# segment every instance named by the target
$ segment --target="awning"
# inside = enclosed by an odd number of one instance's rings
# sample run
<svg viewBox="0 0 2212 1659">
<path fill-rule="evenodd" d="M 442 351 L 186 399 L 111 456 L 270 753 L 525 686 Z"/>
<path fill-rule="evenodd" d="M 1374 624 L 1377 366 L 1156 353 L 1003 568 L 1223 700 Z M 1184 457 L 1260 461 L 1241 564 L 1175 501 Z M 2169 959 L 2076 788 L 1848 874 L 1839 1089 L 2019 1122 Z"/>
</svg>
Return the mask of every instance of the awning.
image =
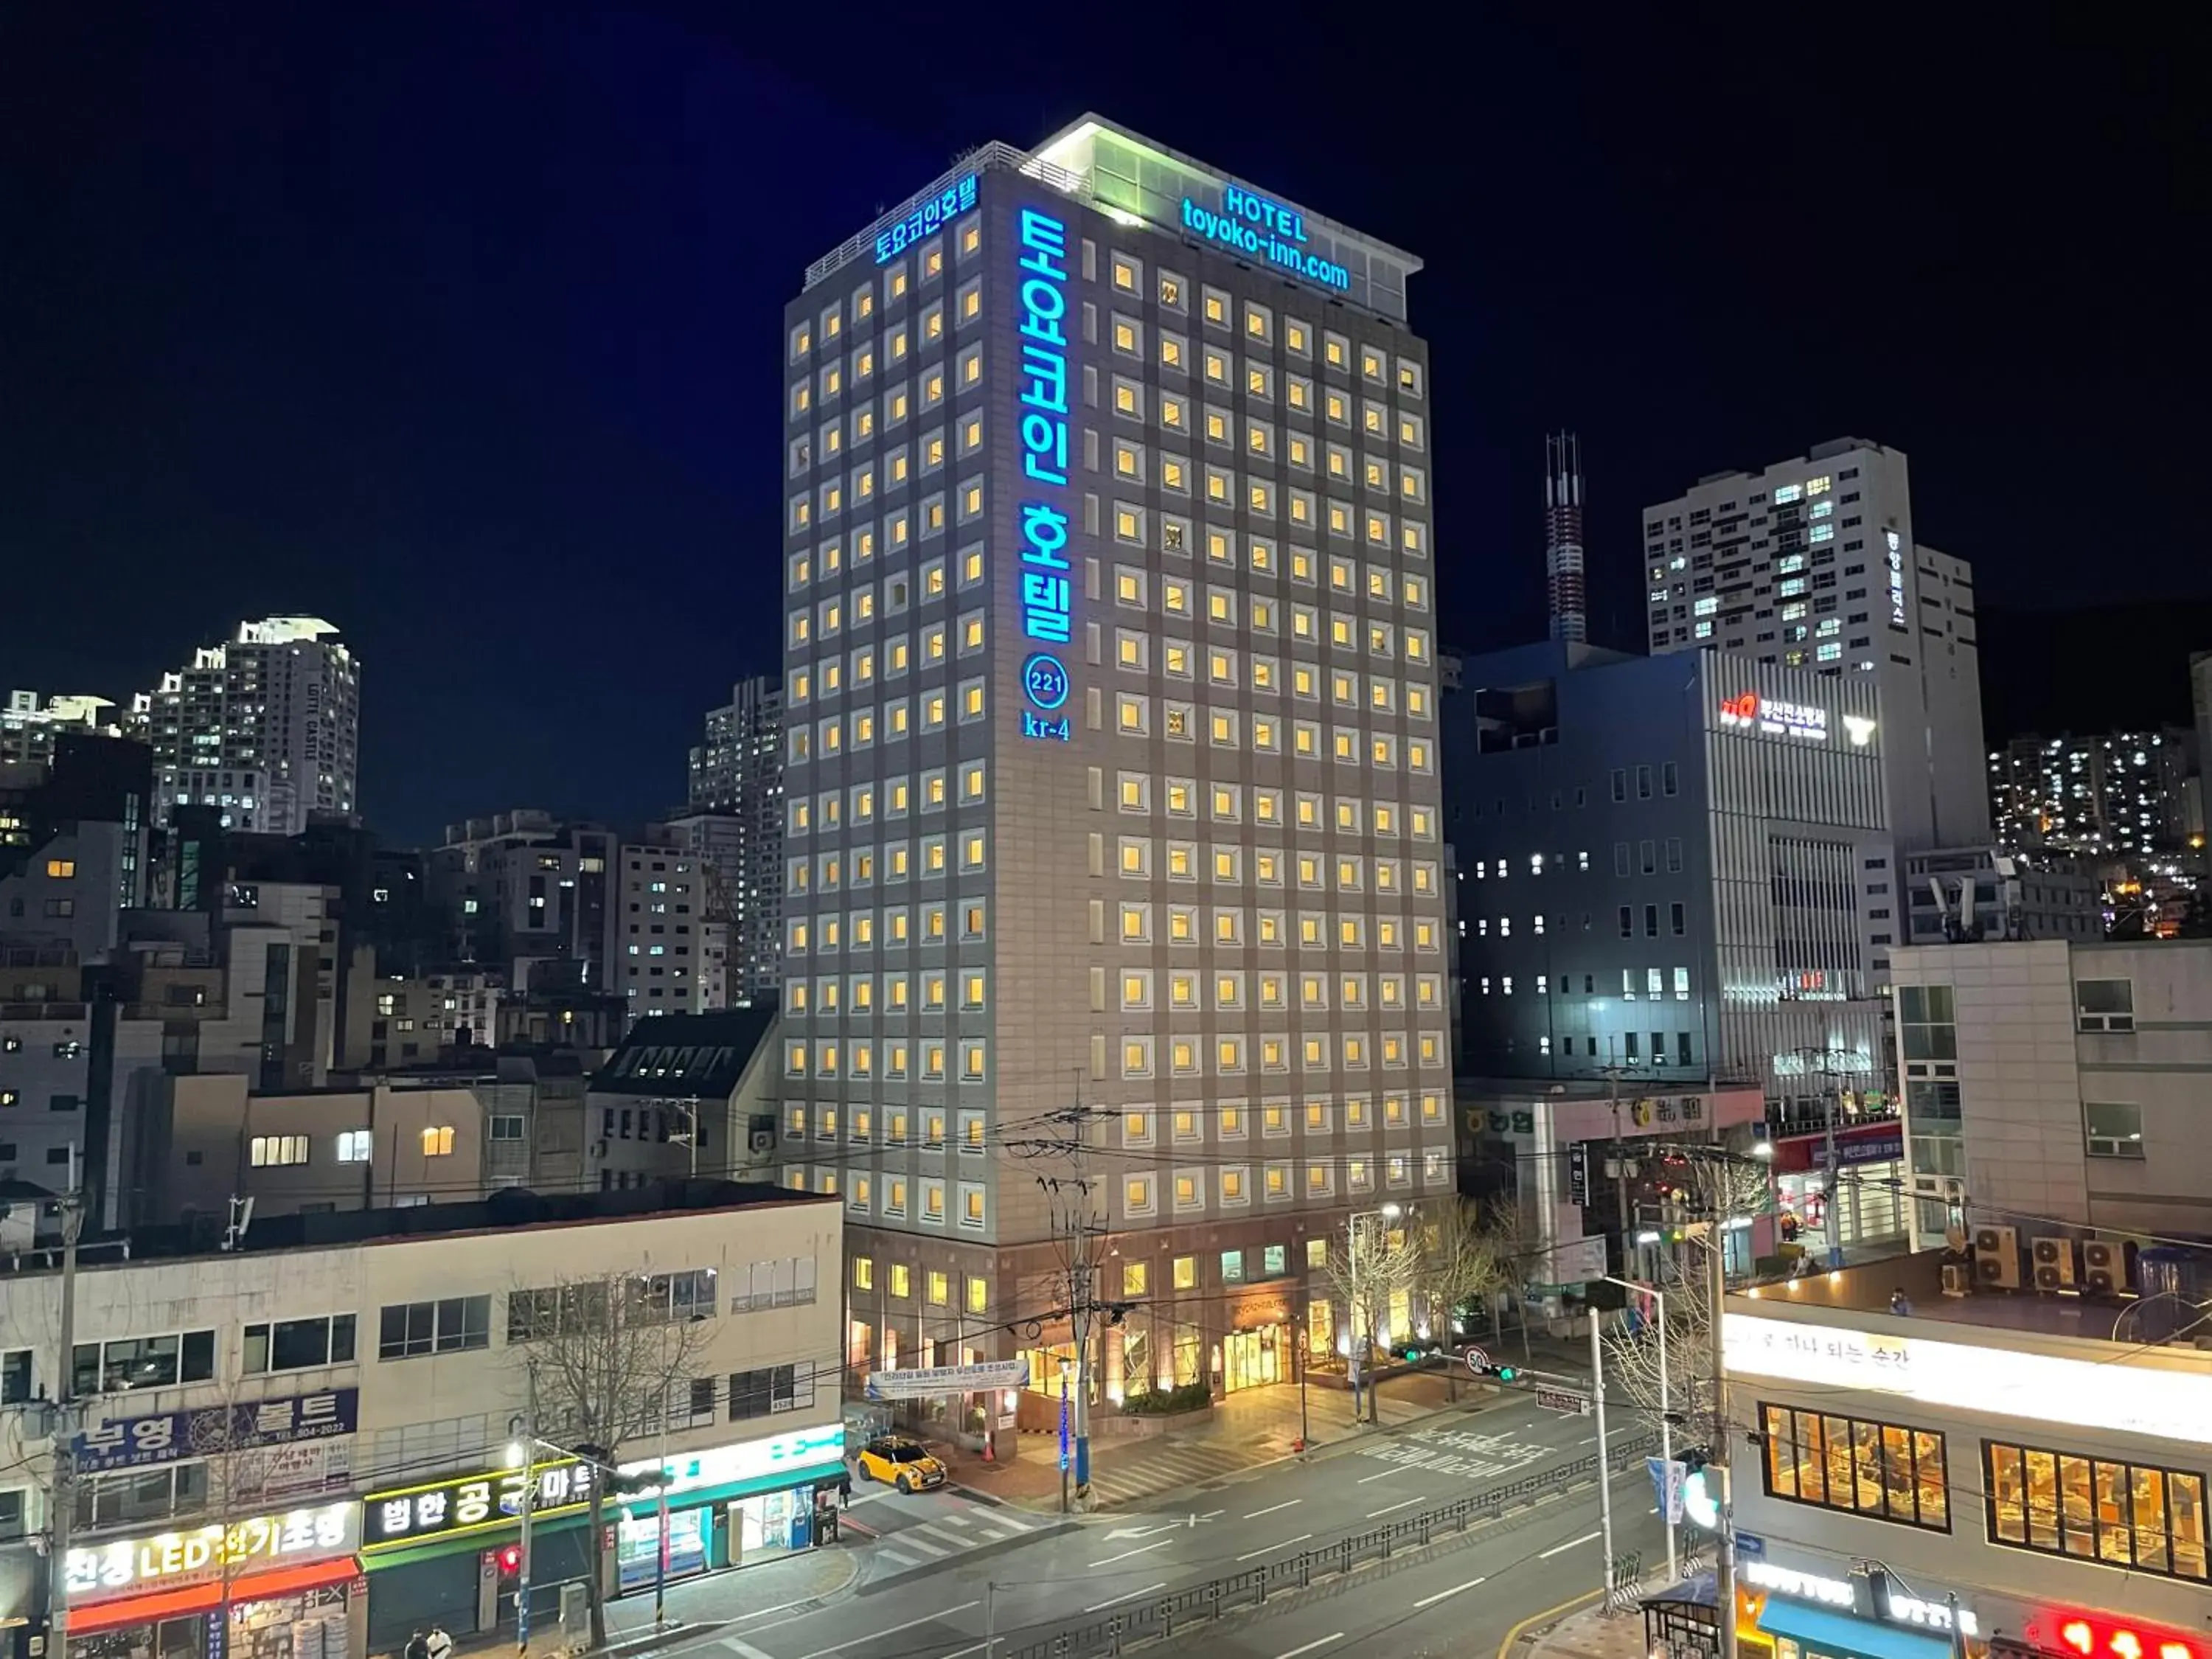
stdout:
<svg viewBox="0 0 2212 1659">
<path fill-rule="evenodd" d="M 146 1624 L 226 1605 L 226 1585 L 219 1578 L 182 1588 L 101 1602 L 70 1606 L 67 1627 L 71 1637 L 133 1624 Z M 228 1605 L 278 1598 L 346 1582 L 362 1571 L 355 1557 L 346 1556 L 237 1577 L 228 1585 Z"/>
<path fill-rule="evenodd" d="M 1809 1659 L 1951 1659 L 1951 1645 L 1946 1638 L 1769 1595 L 1757 1621 L 1762 1632 L 1797 1640 Z"/>
</svg>

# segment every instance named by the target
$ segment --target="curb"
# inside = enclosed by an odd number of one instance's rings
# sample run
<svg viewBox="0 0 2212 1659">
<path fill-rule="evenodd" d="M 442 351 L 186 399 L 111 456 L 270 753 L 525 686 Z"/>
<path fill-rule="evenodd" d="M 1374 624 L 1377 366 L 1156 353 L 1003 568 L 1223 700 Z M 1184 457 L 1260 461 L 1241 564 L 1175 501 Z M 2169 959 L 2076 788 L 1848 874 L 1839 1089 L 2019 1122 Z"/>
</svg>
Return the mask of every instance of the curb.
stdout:
<svg viewBox="0 0 2212 1659">
<path fill-rule="evenodd" d="M 626 1656 L 648 1652 L 711 1637 L 720 1632 L 744 1626 L 753 1614 L 740 1613 L 729 1618 L 692 1621 L 672 1620 L 657 1628 L 647 1629 L 592 1651 L 599 1656 Z M 842 1584 L 773 1610 L 798 1617 L 820 1612 L 849 1596 L 860 1579 L 861 1565 L 857 1556 L 847 1556 L 846 1564 L 849 1569 Z"/>
</svg>

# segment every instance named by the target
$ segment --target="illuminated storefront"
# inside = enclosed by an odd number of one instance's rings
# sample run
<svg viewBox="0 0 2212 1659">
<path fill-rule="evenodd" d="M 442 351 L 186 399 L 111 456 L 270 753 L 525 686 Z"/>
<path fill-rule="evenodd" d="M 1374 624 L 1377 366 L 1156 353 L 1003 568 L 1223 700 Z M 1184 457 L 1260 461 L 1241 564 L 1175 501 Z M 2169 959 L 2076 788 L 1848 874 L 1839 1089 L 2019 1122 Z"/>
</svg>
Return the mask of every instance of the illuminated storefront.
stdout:
<svg viewBox="0 0 2212 1659">
<path fill-rule="evenodd" d="M 1845 1249 L 1903 1238 L 1908 1221 L 1901 1121 L 1889 1121 L 1838 1129 L 1837 1159 L 1841 1173 L 1831 1191 L 1825 1133 L 1785 1137 L 1773 1142 L 1777 1188 L 1785 1239 L 1793 1238 L 1821 1260 L 1832 1238 Z"/>
<path fill-rule="evenodd" d="M 1744 1563 L 1740 1574 L 1736 1610 L 1738 1645 L 1742 1659 L 1954 1659 L 1952 1601 L 1910 1594 L 1899 1581 L 1879 1568 L 1861 1575 L 1841 1577 L 1832 1569 L 1805 1570 L 1753 1558 Z M 1955 1607 L 1955 1618 L 1970 1659 L 1981 1659 L 1988 1651 L 1975 1611 L 1963 1603 Z"/>
<path fill-rule="evenodd" d="M 349 1501 L 256 1515 L 234 1522 L 90 1541 L 69 1552 L 70 1659 L 357 1659 L 365 1650 L 366 1620 L 360 1581 L 361 1508 Z"/>
<path fill-rule="evenodd" d="M 836 1480 L 842 1468 L 843 1428 L 835 1422 L 715 1448 L 623 1463 L 620 1473 L 631 1479 L 665 1470 L 665 1489 L 607 1497 L 601 1510 L 613 1546 L 605 1559 L 606 1590 L 617 1595 L 651 1586 L 664 1573 L 659 1520 L 664 1496 L 669 1520 L 665 1576 L 672 1579 L 749 1563 L 811 1547 L 814 1489 Z M 524 1476 L 520 1468 L 486 1471 L 371 1493 L 364 1502 L 362 1554 L 371 1584 L 369 1638 L 372 1645 L 398 1644 L 415 1626 L 435 1620 L 456 1637 L 504 1626 L 512 1620 Z M 556 1585 L 582 1578 L 588 1570 L 592 1467 L 564 1459 L 537 1465 L 532 1507 L 533 1607 Z"/>
</svg>

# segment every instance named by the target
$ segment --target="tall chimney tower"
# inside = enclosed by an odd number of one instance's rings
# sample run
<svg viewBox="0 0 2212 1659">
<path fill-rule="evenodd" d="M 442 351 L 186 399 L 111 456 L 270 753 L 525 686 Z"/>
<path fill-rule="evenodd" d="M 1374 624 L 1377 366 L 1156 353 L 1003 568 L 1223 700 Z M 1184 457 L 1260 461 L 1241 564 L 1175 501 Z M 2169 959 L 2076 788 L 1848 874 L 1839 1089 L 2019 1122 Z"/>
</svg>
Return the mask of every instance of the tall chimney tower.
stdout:
<svg viewBox="0 0 2212 1659">
<path fill-rule="evenodd" d="M 1583 537 L 1583 484 L 1580 470 L 1578 441 L 1574 434 L 1565 433 L 1547 438 L 1546 518 L 1547 564 L 1551 638 L 1572 643 L 1587 641 L 1587 616 Z"/>
</svg>

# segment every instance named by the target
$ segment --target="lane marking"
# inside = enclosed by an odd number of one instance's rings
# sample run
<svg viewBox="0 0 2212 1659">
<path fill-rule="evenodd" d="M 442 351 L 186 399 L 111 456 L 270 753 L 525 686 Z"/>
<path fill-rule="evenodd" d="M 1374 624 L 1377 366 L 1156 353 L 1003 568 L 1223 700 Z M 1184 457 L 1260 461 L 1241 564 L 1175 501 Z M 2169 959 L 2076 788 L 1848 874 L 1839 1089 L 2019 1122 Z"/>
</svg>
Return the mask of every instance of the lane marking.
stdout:
<svg viewBox="0 0 2212 1659">
<path fill-rule="evenodd" d="M 828 1646 L 801 1656 L 801 1659 L 819 1659 L 933 1622 L 949 1618 L 952 1614 L 972 1609 L 981 1605 L 979 1601 L 971 1600 L 877 1632 Z"/>
<path fill-rule="evenodd" d="M 1167 1547 L 1175 1540 L 1170 1536 L 1094 1562 L 1090 1565 L 1094 1569 Z M 808 1656 L 806 1659 L 815 1659 L 815 1656 Z"/>
<path fill-rule="evenodd" d="M 1137 1598 L 1166 1588 L 1166 1581 L 1162 1581 L 1121 1595 L 1084 1609 L 1085 1613 L 1092 1613 L 1116 1606 L 1121 1602 Z"/>
<path fill-rule="evenodd" d="M 942 1559 L 951 1552 L 919 1535 L 925 1528 L 915 1528 L 896 1534 L 901 1547 L 920 1551 L 932 1559 Z"/>
<path fill-rule="evenodd" d="M 1421 1496 L 1418 1495 L 1369 1513 L 1365 1518 L 1372 1519 L 1425 1501 Z"/>
<path fill-rule="evenodd" d="M 1293 1498 L 1245 1515 L 1243 1518 L 1249 1519 L 1258 1518 L 1300 1504 L 1304 1500 L 1301 1498 Z"/>
<path fill-rule="evenodd" d="M 1602 1535 L 1601 1531 L 1593 1531 L 1539 1553 L 1539 1559 L 1547 1559 L 1562 1553 L 1566 1550 L 1598 1539 Z"/>
<path fill-rule="evenodd" d="M 1342 1638 L 1344 1633 L 1340 1632 L 1314 1641 L 1279 1656 L 1278 1659 L 1300 1659 L 1301 1656 L 1310 1653 Z"/>
<path fill-rule="evenodd" d="M 1404 1469 L 1397 1466 L 1392 1466 L 1375 1474 L 1362 1478 L 1355 1484 L 1368 1484 L 1373 1481 L 1388 1478 L 1394 1474 L 1403 1473 Z"/>
<path fill-rule="evenodd" d="M 1597 1437 L 1594 1436 L 1586 1437 L 1576 1442 L 1577 1446 L 1595 1443 Z"/>
<path fill-rule="evenodd" d="M 968 1647 L 955 1650 L 952 1654 L 944 1656 L 944 1659 L 962 1659 L 967 1655 L 981 1653 L 994 1644 L 987 1639 L 987 1641 L 975 1644 Z"/>
<path fill-rule="evenodd" d="M 1412 1605 L 1416 1608 L 1421 1608 L 1469 1589 L 1478 1586 L 1486 1582 L 1486 1577 L 1480 1577 L 1417 1601 Z"/>
<path fill-rule="evenodd" d="M 1309 1533 L 1283 1540 L 1279 1543 L 1238 1556 L 1236 1559 L 1240 1563 L 1262 1556 L 1274 1554 L 1296 1544 L 1310 1540 L 1313 1534 Z"/>
<path fill-rule="evenodd" d="M 764 1651 L 744 1642 L 733 1636 L 726 1636 L 720 1638 L 720 1644 L 738 1656 L 738 1659 L 772 1659 Z"/>
<path fill-rule="evenodd" d="M 936 1523 L 963 1528 L 974 1523 L 975 1516 L 957 1511 L 949 1511 L 939 1517 Z"/>
</svg>

